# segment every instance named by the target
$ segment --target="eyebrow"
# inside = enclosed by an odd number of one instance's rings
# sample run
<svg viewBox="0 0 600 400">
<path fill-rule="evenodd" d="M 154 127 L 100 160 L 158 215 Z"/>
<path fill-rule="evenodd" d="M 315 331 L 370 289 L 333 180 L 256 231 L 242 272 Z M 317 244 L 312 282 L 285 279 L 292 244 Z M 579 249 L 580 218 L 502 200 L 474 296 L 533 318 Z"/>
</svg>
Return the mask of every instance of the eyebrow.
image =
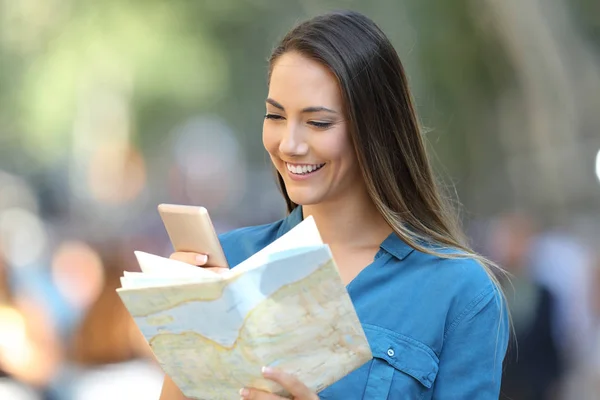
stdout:
<svg viewBox="0 0 600 400">
<path fill-rule="evenodd" d="M 302 113 L 307 113 L 320 112 L 322 111 L 337 114 L 337 112 L 331 109 L 325 107 L 319 106 L 313 106 L 311 107 L 307 107 L 301 110 Z M 283 111 L 285 111 L 284 107 L 279 103 L 271 98 L 267 98 L 266 103 L 270 104 L 275 107 Z"/>
</svg>

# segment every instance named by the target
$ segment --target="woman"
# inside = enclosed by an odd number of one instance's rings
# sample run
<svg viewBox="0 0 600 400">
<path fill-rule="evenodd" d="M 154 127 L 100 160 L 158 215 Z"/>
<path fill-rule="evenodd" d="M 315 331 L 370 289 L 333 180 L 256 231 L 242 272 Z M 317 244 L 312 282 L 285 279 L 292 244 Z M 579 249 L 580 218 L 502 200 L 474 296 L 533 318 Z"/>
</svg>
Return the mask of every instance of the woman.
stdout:
<svg viewBox="0 0 600 400">
<path fill-rule="evenodd" d="M 507 344 L 508 331 L 507 314 L 500 290 L 487 262 L 466 246 L 452 214 L 443 201 L 431 172 L 401 63 L 390 42 L 372 21 L 356 12 L 339 12 L 317 17 L 301 24 L 289 32 L 273 53 L 270 61 L 269 86 L 262 140 L 278 173 L 278 178 L 289 212 L 287 218 L 268 225 L 238 229 L 221 236 L 221 241 L 230 265 L 235 265 L 284 234 L 308 215 L 313 215 L 323 239 L 330 247 L 372 348 L 374 359 L 316 395 L 291 375 L 267 369 L 264 375 L 285 387 L 297 400 L 318 399 L 498 399 L 502 366 Z M 201 266 L 207 259 L 202 255 L 175 252 L 172 258 Z M 250 388 L 240 390 L 243 399 L 276 399 L 280 397 Z M 167 377 L 161 399 L 180 399 L 182 395 Z"/>
</svg>

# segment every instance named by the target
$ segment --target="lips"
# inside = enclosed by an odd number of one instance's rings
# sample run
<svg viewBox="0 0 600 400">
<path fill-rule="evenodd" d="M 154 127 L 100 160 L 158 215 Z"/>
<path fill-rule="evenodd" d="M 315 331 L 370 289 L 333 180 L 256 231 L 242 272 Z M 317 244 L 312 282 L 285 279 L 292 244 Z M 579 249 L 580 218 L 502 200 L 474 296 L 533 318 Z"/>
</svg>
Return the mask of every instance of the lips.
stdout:
<svg viewBox="0 0 600 400">
<path fill-rule="evenodd" d="M 297 164 L 285 163 L 288 170 L 290 172 L 297 175 L 305 175 L 316 171 L 320 169 L 325 165 L 324 163 L 320 164 Z"/>
</svg>

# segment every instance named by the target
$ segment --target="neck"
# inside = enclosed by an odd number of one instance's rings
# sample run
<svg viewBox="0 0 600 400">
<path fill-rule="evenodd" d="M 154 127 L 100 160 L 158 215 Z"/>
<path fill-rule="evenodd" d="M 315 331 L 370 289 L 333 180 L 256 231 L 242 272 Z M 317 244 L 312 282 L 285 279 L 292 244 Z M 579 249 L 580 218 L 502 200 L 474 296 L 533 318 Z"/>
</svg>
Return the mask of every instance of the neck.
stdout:
<svg viewBox="0 0 600 400">
<path fill-rule="evenodd" d="M 313 217 L 324 242 L 332 246 L 350 246 L 354 247 L 373 246 L 379 246 L 392 231 L 392 229 L 383 218 L 366 192 L 350 197 L 345 197 L 341 200 L 311 205 L 302 206 L 304 219 L 309 215 Z"/>
</svg>

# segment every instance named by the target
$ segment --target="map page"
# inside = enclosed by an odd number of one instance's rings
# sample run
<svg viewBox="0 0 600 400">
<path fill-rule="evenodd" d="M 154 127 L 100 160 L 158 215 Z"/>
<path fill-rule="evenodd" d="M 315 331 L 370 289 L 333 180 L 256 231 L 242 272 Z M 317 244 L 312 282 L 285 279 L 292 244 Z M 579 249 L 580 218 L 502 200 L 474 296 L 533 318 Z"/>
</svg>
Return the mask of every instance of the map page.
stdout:
<svg viewBox="0 0 600 400">
<path fill-rule="evenodd" d="M 188 398 L 207 400 L 238 400 L 241 387 L 254 387 L 284 396 L 290 395 L 277 384 L 262 377 L 262 366 L 276 367 L 293 374 L 315 392 L 319 392 L 370 360 L 373 356 L 345 286 L 340 277 L 329 247 L 323 244 L 313 219 L 309 217 L 281 238 L 224 274 L 219 274 L 173 260 L 141 252 L 135 253 L 142 272 L 125 272 L 117 292 L 150 346 L 162 368 Z"/>
</svg>

